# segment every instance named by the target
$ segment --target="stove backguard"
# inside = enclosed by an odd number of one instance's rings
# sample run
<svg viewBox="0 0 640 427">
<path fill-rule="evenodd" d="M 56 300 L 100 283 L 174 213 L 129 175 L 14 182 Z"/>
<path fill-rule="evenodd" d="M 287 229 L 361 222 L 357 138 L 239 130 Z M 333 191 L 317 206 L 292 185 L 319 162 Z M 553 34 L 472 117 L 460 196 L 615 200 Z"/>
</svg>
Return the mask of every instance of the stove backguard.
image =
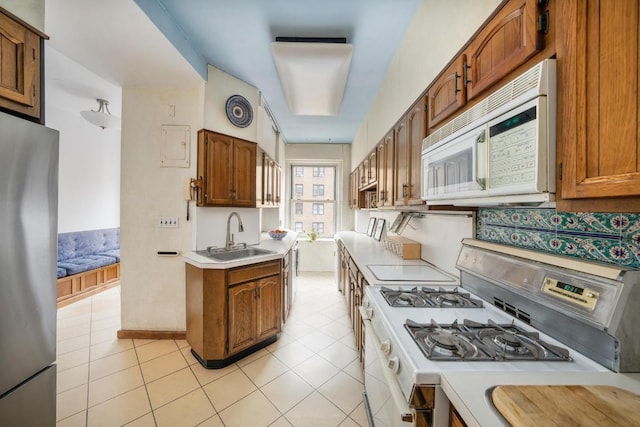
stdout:
<svg viewBox="0 0 640 427">
<path fill-rule="evenodd" d="M 610 369 L 617 372 L 640 372 L 640 335 L 637 328 L 640 323 L 640 271 L 597 265 L 556 256 L 494 244 L 465 239 L 457 264 L 461 272 L 461 286 L 511 315 L 525 322 Z"/>
</svg>

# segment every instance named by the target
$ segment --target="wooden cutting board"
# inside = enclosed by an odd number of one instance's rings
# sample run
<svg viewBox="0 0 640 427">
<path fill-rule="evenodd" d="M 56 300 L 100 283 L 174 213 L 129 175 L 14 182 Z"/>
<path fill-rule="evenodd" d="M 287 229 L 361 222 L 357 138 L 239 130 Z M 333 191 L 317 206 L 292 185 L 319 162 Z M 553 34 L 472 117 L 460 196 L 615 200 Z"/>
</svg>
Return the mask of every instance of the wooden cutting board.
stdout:
<svg viewBox="0 0 640 427">
<path fill-rule="evenodd" d="M 491 395 L 494 405 L 504 418 L 514 427 L 537 427 L 556 426 L 560 427 L 581 426 L 601 426 L 612 427 L 619 426 L 623 427 L 640 426 L 640 395 L 612 386 L 542 385 L 538 386 L 526 385 L 496 386 Z"/>
</svg>

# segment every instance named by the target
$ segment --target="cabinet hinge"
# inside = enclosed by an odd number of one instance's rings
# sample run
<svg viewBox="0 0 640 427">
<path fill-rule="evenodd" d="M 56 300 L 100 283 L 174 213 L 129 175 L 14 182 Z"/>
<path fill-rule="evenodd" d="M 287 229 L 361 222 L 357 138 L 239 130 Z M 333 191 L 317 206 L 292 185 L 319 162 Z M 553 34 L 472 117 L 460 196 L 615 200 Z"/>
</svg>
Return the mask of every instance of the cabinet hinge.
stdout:
<svg viewBox="0 0 640 427">
<path fill-rule="evenodd" d="M 559 167 L 558 174 L 559 172 L 559 180 L 561 181 L 563 178 L 563 164 L 564 163 L 560 162 Z"/>
<path fill-rule="evenodd" d="M 550 11 L 546 10 L 538 17 L 538 32 L 542 33 L 543 34 L 547 34 L 549 30 L 549 12 Z"/>
</svg>

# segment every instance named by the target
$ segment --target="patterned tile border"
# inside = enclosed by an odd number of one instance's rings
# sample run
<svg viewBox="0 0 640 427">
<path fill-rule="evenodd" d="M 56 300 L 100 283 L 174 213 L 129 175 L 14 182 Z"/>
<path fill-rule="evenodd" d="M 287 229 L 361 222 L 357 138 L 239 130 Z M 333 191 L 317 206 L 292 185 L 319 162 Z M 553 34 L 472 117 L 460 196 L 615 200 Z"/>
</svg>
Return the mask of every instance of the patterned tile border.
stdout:
<svg viewBox="0 0 640 427">
<path fill-rule="evenodd" d="M 495 208 L 485 208 L 479 210 L 477 217 L 477 239 L 587 260 L 640 269 L 640 214 L 616 213 L 574 213 L 558 212 L 554 209 L 510 208 L 501 209 Z"/>
</svg>

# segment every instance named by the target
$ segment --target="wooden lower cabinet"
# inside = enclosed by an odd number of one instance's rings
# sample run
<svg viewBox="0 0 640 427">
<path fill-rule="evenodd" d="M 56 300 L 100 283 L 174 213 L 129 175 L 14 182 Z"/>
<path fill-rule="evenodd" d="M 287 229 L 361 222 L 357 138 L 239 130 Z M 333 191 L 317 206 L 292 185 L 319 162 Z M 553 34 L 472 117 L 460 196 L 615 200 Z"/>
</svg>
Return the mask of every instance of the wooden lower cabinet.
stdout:
<svg viewBox="0 0 640 427">
<path fill-rule="evenodd" d="M 276 260 L 226 270 L 210 269 L 202 269 L 186 263 L 187 341 L 192 348 L 192 353 L 205 368 L 222 368 L 275 341 L 281 329 L 281 294 L 282 290 L 281 261 Z"/>
<path fill-rule="evenodd" d="M 450 403 L 449 410 L 449 427 L 467 427 L 467 425 L 459 414 L 454 407 Z"/>
</svg>

